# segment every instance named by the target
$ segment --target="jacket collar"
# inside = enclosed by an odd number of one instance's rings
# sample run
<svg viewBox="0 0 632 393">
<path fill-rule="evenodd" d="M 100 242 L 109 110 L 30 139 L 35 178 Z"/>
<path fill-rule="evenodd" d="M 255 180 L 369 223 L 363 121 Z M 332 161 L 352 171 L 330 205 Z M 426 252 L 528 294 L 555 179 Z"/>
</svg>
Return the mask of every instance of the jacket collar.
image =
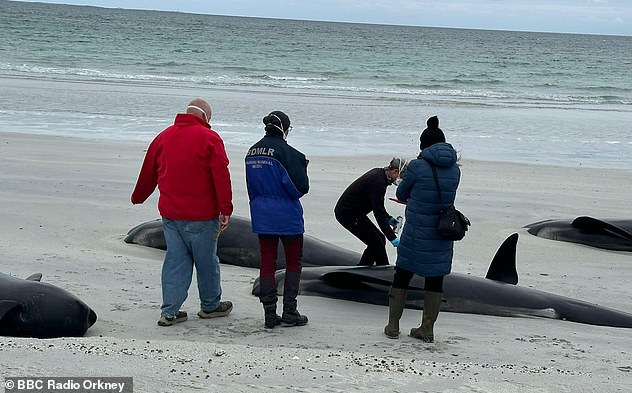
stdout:
<svg viewBox="0 0 632 393">
<path fill-rule="evenodd" d="M 180 113 L 176 115 L 176 116 L 174 124 L 179 124 L 200 125 L 210 129 L 211 127 L 209 123 L 208 123 L 204 120 L 193 114 Z"/>
</svg>

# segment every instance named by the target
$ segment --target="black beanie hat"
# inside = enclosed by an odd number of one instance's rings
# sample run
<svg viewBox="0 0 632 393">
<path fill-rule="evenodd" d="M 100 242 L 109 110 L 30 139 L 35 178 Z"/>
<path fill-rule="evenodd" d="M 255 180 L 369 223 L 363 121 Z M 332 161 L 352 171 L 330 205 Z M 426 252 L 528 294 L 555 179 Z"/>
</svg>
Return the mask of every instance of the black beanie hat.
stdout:
<svg viewBox="0 0 632 393">
<path fill-rule="evenodd" d="M 266 132 L 274 131 L 275 130 L 283 132 L 287 131 L 290 126 L 290 120 L 288 116 L 284 112 L 280 111 L 273 111 L 262 119 L 264 124 L 265 124 L 265 128 Z"/>
<path fill-rule="evenodd" d="M 420 149 L 422 150 L 436 143 L 446 142 L 445 136 L 442 130 L 438 127 L 439 123 L 439 120 L 437 116 L 433 116 L 427 119 L 427 127 L 420 136 Z"/>
</svg>

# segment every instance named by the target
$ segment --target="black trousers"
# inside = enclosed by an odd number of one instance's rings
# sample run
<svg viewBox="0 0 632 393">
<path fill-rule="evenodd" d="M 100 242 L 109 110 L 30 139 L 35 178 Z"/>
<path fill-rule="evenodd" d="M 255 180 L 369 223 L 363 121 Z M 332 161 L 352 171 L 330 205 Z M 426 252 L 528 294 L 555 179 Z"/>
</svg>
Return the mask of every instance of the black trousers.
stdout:
<svg viewBox="0 0 632 393">
<path fill-rule="evenodd" d="M 394 288 L 407 289 L 411 280 L 414 275 L 414 273 L 396 266 L 393 280 L 392 285 Z M 431 277 L 425 277 L 424 288 L 425 291 L 443 293 L 443 280 L 444 276 L 433 276 Z"/>
<path fill-rule="evenodd" d="M 385 247 L 386 245 L 386 238 L 382 233 L 371 221 L 367 216 L 359 216 L 348 214 L 344 212 L 336 211 L 335 214 L 336 220 L 346 229 L 364 243 L 367 247 L 364 251 L 360 260 L 359 265 L 370 266 L 374 264 L 379 265 L 388 265 L 389 263 Z"/>
</svg>

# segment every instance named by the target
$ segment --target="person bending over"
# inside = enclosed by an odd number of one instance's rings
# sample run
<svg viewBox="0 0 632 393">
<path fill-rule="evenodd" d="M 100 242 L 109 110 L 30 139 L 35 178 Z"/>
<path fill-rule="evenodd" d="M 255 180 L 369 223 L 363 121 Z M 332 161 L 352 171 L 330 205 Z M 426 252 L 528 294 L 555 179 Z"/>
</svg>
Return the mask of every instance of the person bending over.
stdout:
<svg viewBox="0 0 632 393">
<path fill-rule="evenodd" d="M 403 178 L 407 164 L 406 160 L 399 158 L 393 158 L 387 167 L 371 169 L 356 180 L 344 191 L 338 200 L 334 210 L 336 220 L 367 246 L 362 255 L 358 265 L 368 266 L 389 264 L 387 253 L 385 247 L 387 238 L 395 248 L 399 245 L 399 239 L 392 228 L 398 223 L 396 218 L 389 215 L 385 209 L 384 202 L 387 187 L 396 183 L 399 178 Z M 379 230 L 367 216 L 372 211 Z"/>
</svg>

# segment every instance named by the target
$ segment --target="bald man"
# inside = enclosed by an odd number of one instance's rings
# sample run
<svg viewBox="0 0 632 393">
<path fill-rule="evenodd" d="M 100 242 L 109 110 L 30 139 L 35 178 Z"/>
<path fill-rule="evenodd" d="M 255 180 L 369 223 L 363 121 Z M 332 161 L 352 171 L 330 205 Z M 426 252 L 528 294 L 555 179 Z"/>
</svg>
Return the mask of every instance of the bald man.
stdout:
<svg viewBox="0 0 632 393">
<path fill-rule="evenodd" d="M 186 114 L 193 114 L 200 117 L 204 120 L 210 125 L 211 111 L 211 107 L 207 102 L 200 98 L 194 98 L 189 104 L 186 109 Z"/>
<path fill-rule="evenodd" d="M 233 211 L 231 181 L 228 166 L 229 162 L 222 139 L 210 126 L 211 106 L 202 98 L 195 98 L 188 105 L 184 113 L 177 114 L 174 123 L 159 134 L 149 146 L 130 201 L 134 204 L 143 203 L 158 188 L 160 192 L 158 206 L 163 223 L 163 229 L 167 246 L 161 274 L 162 292 L 161 316 L 157 325 L 168 326 L 187 320 L 187 313 L 179 309 L 187 298 L 194 266 L 196 270 L 200 305 L 199 318 L 209 318 L 226 316 L 233 310 L 232 302 L 221 300 L 221 285 L 219 260 L 217 256 L 217 236 L 228 224 Z"/>
</svg>

